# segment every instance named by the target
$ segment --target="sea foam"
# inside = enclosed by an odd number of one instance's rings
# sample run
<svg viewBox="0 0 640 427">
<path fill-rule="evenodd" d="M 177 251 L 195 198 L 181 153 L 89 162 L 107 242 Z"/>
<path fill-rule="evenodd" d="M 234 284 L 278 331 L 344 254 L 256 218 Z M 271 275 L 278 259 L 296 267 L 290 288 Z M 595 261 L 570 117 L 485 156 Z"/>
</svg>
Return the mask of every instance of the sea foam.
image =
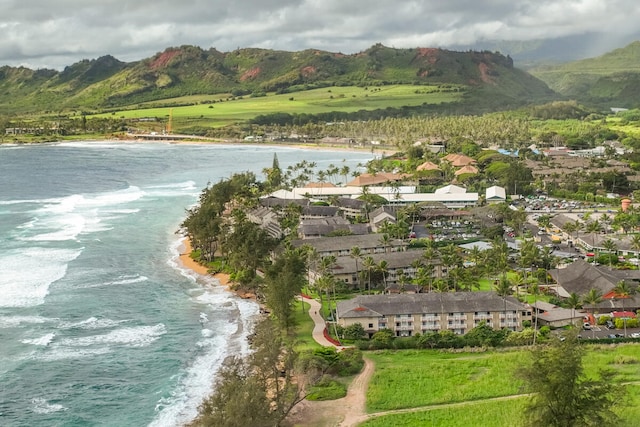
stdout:
<svg viewBox="0 0 640 427">
<path fill-rule="evenodd" d="M 0 269 L 3 273 L 0 277 L 0 307 L 29 307 L 43 304 L 51 284 L 65 276 L 68 263 L 78 257 L 83 249 L 57 249 L 37 247 L 10 250 L 4 254 L 0 255 Z"/>
</svg>

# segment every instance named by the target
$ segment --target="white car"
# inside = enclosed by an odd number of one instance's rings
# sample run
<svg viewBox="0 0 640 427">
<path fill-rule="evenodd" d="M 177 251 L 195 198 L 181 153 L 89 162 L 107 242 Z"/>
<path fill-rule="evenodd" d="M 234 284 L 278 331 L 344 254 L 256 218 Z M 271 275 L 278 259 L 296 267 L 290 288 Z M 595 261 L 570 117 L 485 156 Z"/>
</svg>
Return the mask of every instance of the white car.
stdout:
<svg viewBox="0 0 640 427">
<path fill-rule="evenodd" d="M 630 335 L 633 338 L 640 338 L 640 332 L 635 332 Z"/>
</svg>

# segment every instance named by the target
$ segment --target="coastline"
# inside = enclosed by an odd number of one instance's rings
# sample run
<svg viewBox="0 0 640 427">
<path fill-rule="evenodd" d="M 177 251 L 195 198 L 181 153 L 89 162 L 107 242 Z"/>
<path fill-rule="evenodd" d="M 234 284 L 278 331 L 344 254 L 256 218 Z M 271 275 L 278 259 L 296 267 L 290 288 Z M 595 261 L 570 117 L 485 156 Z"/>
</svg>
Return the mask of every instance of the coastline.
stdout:
<svg viewBox="0 0 640 427">
<path fill-rule="evenodd" d="M 184 248 L 179 255 L 179 260 L 183 267 L 193 271 L 198 274 L 204 276 L 209 276 L 217 279 L 222 287 L 229 291 L 234 291 L 231 289 L 232 285 L 230 279 L 230 275 L 225 273 L 218 273 L 212 274 L 209 272 L 207 267 L 199 263 L 190 257 L 192 250 L 191 242 L 189 237 L 185 236 L 182 245 Z"/>
<path fill-rule="evenodd" d="M 184 236 L 184 240 L 182 242 L 183 249 L 179 255 L 179 261 L 182 266 L 202 276 L 214 277 L 226 291 L 230 292 L 243 299 L 249 299 L 257 301 L 257 297 L 254 293 L 240 290 L 234 289 L 234 284 L 231 280 L 230 275 L 227 273 L 218 272 L 214 274 L 210 273 L 207 267 L 199 263 L 190 257 L 192 250 L 191 242 L 188 236 Z M 263 308 L 261 303 L 260 306 Z"/>
</svg>

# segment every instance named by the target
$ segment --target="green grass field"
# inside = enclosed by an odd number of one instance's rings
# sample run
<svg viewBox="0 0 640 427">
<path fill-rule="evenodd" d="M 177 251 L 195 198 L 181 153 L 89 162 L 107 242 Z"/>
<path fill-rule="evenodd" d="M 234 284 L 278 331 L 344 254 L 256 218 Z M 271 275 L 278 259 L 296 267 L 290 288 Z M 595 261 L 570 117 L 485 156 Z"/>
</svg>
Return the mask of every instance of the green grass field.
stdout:
<svg viewBox="0 0 640 427">
<path fill-rule="evenodd" d="M 482 401 L 486 399 L 513 396 L 521 393 L 521 382 L 514 377 L 518 367 L 529 360 L 527 350 L 484 353 L 461 353 L 457 354 L 427 350 L 423 351 L 383 351 L 367 353 L 376 364 L 375 373 L 370 383 L 367 395 L 367 409 L 370 414 L 389 410 L 417 408 L 430 405 L 447 405 L 442 407 L 380 416 L 363 423 L 362 427 L 395 426 L 484 426 L 507 427 L 522 425 L 522 414 L 526 398 L 518 397 L 511 399 Z M 609 369 L 617 372 L 616 381 L 633 383 L 626 386 L 628 390 L 628 405 L 616 409 L 623 421 L 619 426 L 634 427 L 640 417 L 640 362 L 640 345 L 634 344 L 590 346 L 584 359 L 585 374 L 590 375 L 601 369 Z"/>
<path fill-rule="evenodd" d="M 351 112 L 361 110 L 371 110 L 390 107 L 415 106 L 425 103 L 430 104 L 446 103 L 459 100 L 463 92 L 438 92 L 435 87 L 406 85 L 390 85 L 372 89 L 352 86 L 324 88 L 278 95 L 270 94 L 264 97 L 252 98 L 248 96 L 231 100 L 230 97 L 210 96 L 185 97 L 163 101 L 167 103 L 183 103 L 192 102 L 198 104 L 189 106 L 146 108 L 144 103 L 137 109 L 131 109 L 96 115 L 91 117 L 121 117 L 127 119 L 154 117 L 167 120 L 171 111 L 174 131 L 181 126 L 187 125 L 191 126 L 198 125 L 210 127 L 218 127 L 241 121 L 246 121 L 258 115 L 279 112 L 292 114 L 297 113 L 315 114 L 333 111 Z"/>
</svg>

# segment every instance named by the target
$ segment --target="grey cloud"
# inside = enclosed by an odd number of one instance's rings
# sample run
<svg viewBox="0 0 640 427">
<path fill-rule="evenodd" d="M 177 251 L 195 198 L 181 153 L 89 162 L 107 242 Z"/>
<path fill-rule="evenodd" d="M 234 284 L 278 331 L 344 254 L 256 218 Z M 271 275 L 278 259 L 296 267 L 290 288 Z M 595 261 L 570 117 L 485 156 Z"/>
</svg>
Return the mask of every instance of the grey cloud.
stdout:
<svg viewBox="0 0 640 427">
<path fill-rule="evenodd" d="M 400 0 L 393 2 L 386 0 L 238 0 L 231 1 L 213 0 L 138 0 L 134 1 L 116 0 L 0 0 L 0 32 L 0 64 L 60 68 L 84 58 L 94 58 L 108 54 L 127 61 L 148 57 L 167 47 L 189 44 L 226 51 L 241 47 L 261 47 L 285 50 L 314 48 L 351 53 L 359 51 L 379 42 L 394 47 L 434 46 L 443 47 L 476 44 L 485 40 L 520 40 L 543 39 L 602 32 L 603 36 L 611 28 L 615 28 L 619 36 L 637 32 L 636 16 L 640 16 L 640 2 L 632 0 Z"/>
</svg>

